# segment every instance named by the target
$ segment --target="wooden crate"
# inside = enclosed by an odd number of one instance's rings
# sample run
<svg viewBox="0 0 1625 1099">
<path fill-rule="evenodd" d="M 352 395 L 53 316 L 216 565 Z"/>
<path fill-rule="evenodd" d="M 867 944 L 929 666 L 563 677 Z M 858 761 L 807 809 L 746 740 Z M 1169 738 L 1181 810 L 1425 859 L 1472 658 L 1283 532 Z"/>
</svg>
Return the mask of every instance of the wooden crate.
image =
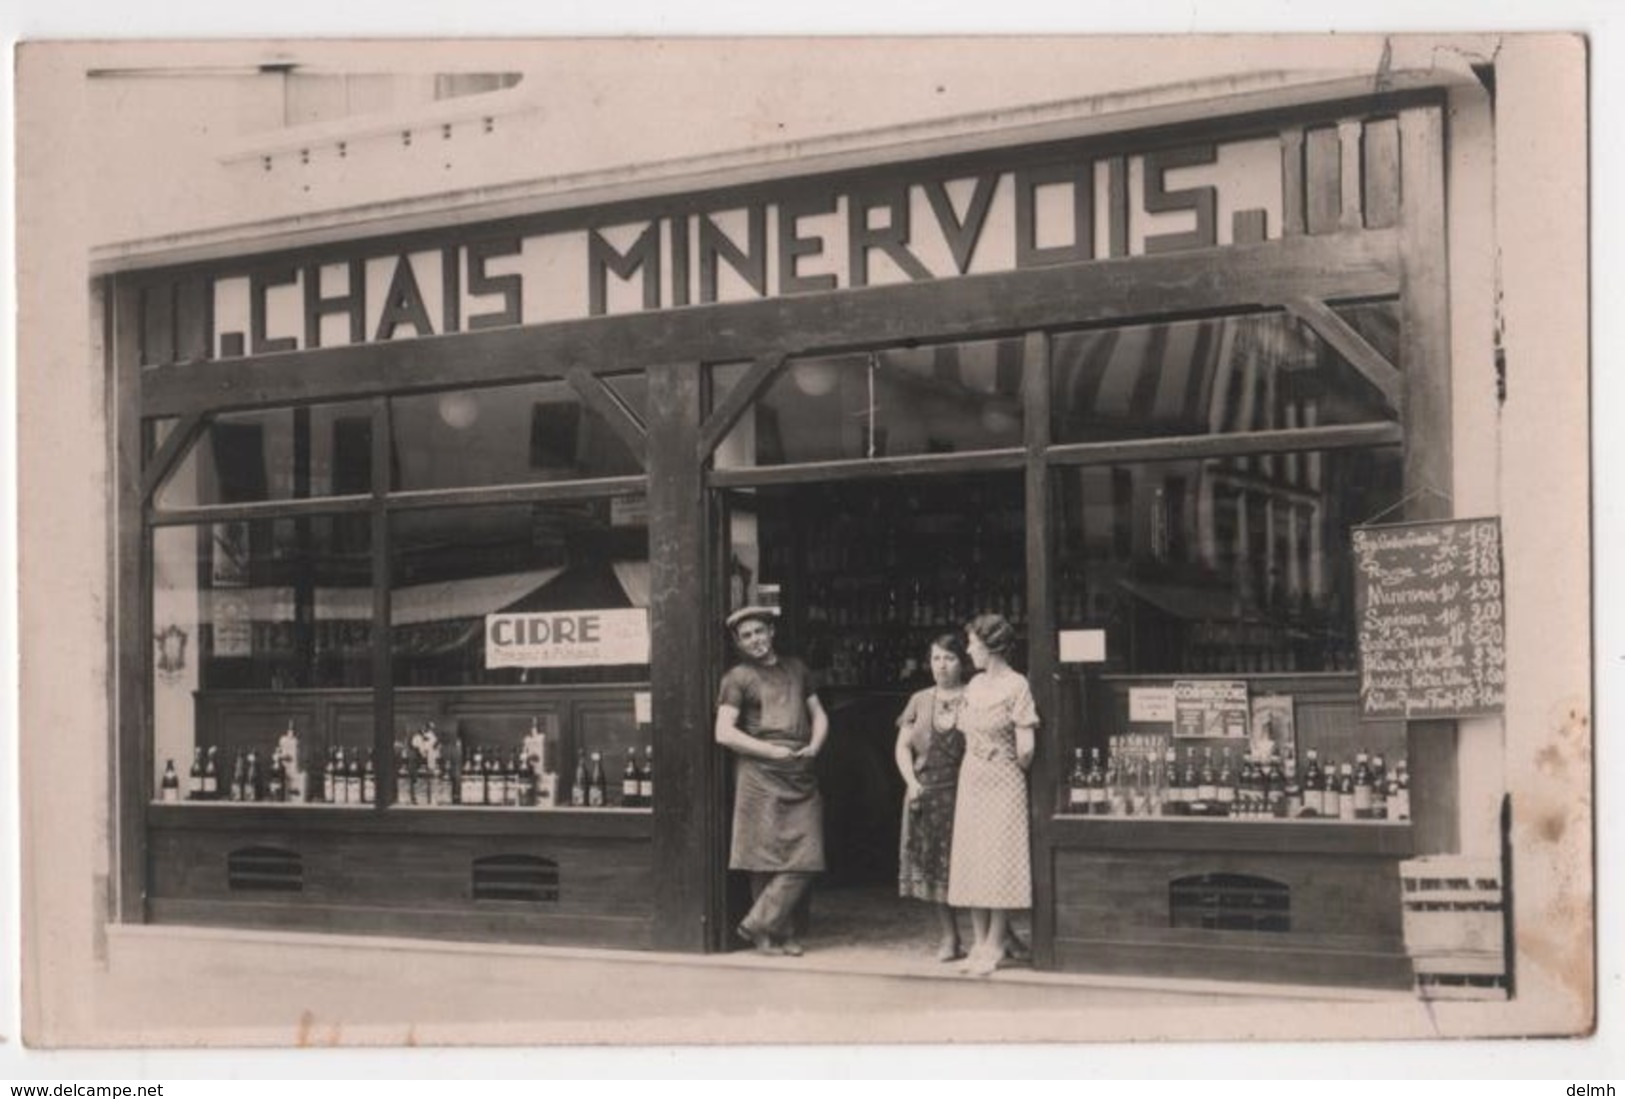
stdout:
<svg viewBox="0 0 1625 1099">
<path fill-rule="evenodd" d="M 1418 994 L 1429 999 L 1506 999 L 1508 990 L 1504 945 L 1505 927 L 1504 898 L 1499 860 L 1434 855 L 1400 863 L 1404 939 L 1414 967 Z"/>
</svg>

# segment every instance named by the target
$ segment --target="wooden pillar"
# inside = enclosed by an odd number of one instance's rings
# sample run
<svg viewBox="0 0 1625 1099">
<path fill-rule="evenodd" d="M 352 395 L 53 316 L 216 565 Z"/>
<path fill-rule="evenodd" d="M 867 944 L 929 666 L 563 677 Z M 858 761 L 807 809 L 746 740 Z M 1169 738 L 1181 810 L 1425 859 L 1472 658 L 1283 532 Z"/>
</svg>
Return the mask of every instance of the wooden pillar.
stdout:
<svg viewBox="0 0 1625 1099">
<path fill-rule="evenodd" d="M 115 913 L 121 922 L 145 921 L 146 863 L 145 805 L 153 793 L 153 746 L 149 673 L 152 651 L 151 599 L 152 549 L 144 527 L 142 424 L 140 415 L 141 347 L 140 291 L 115 275 L 103 284 L 106 373 L 114 443 L 113 452 L 116 510 L 116 576 L 113 636 L 119 639 L 112 690 L 113 722 L 110 767 L 117 864 Z"/>
<path fill-rule="evenodd" d="M 1025 550 L 1028 651 L 1028 675 L 1043 724 L 1038 731 L 1029 784 L 1032 842 L 1034 905 L 1032 914 L 1034 963 L 1037 968 L 1054 968 L 1055 882 L 1052 829 L 1056 791 L 1064 763 L 1058 689 L 1055 612 L 1051 589 L 1053 555 L 1049 479 L 1046 451 L 1050 441 L 1050 344 L 1048 335 L 1037 331 L 1026 336 L 1023 354 L 1025 379 L 1024 402 L 1026 456 L 1025 475 L 1026 544 Z"/>
<path fill-rule="evenodd" d="M 701 365 L 694 363 L 652 365 L 648 370 L 648 432 L 650 576 L 651 696 L 657 775 L 654 810 L 655 944 L 658 949 L 699 952 L 720 941 L 716 925 L 722 914 L 718 900 L 724 873 L 719 839 L 725 810 L 710 721 L 712 690 L 702 639 L 717 628 L 707 617 L 704 550 L 707 510 L 698 448 L 701 418 Z"/>
<path fill-rule="evenodd" d="M 1401 172 L 1401 367 L 1406 388 L 1403 415 L 1405 520 L 1445 519 L 1451 515 L 1452 458 L 1450 406 L 1451 351 L 1450 347 L 1443 111 L 1439 106 L 1408 109 L 1400 114 Z M 1407 748 L 1412 779 L 1412 815 L 1417 854 L 1448 853 L 1459 849 L 1457 729 L 1455 721 L 1415 721 L 1408 723 Z"/>
</svg>

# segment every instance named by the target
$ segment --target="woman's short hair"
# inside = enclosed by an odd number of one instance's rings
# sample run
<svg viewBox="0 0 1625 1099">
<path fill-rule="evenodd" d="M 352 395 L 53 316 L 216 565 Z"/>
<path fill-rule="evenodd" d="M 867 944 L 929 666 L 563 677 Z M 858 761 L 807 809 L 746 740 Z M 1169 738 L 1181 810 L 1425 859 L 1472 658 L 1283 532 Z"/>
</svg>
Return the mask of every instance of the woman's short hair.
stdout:
<svg viewBox="0 0 1625 1099">
<path fill-rule="evenodd" d="M 962 634 L 953 632 L 945 632 L 932 638 L 928 647 L 928 655 L 930 648 L 939 648 L 951 654 L 958 661 L 962 678 L 968 678 L 974 669 L 965 646 L 965 640 Z"/>
<path fill-rule="evenodd" d="M 966 629 L 979 637 L 990 652 L 1000 656 L 1007 656 L 1015 647 L 1017 638 L 1015 630 L 1003 616 L 989 613 L 976 616 L 967 624 Z"/>
</svg>

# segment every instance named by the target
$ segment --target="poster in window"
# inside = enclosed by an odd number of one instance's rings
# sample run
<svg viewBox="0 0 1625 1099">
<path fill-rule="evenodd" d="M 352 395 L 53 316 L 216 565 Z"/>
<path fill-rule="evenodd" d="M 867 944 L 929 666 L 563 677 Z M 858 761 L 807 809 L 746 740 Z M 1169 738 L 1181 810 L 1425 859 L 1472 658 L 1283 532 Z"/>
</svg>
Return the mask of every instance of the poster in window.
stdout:
<svg viewBox="0 0 1625 1099">
<path fill-rule="evenodd" d="M 1188 738 L 1222 738 L 1243 739 L 1249 735 L 1248 683 L 1243 680 L 1177 680 L 1173 683 L 1176 736 Z"/>
</svg>

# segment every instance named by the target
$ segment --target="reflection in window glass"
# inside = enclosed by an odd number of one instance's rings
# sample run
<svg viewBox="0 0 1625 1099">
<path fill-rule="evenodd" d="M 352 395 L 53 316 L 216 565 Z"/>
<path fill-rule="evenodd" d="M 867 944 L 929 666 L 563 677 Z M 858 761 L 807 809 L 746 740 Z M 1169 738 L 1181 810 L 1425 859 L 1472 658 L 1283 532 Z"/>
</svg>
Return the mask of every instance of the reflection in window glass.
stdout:
<svg viewBox="0 0 1625 1099">
<path fill-rule="evenodd" d="M 1012 338 L 799 359 L 789 363 L 719 447 L 715 460 L 717 468 L 993 450 L 1023 445 L 1023 340 Z M 713 371 L 713 384 L 719 393 L 731 388 L 744 368 L 731 365 Z"/>
<path fill-rule="evenodd" d="M 1397 448 L 1054 469 L 1057 532 L 1054 607 L 1060 628 L 1104 629 L 1108 638 L 1106 671 L 1140 674 L 1183 674 L 1347 671 L 1354 670 L 1353 573 L 1348 530 L 1395 505 L 1402 496 L 1401 455 Z"/>
<path fill-rule="evenodd" d="M 1059 334 L 1053 341 L 1053 438 L 1058 443 L 1079 443 L 1141 437 L 1218 434 L 1382 421 L 1391 418 L 1376 388 L 1307 327 L 1286 314 L 1260 314 L 1086 330 Z M 1392 362 L 1397 362 L 1398 314 L 1393 302 L 1344 307 L 1338 312 Z"/>
<path fill-rule="evenodd" d="M 573 502 L 404 511 L 392 516 L 392 644 L 396 686 L 621 682 L 647 679 L 647 654 L 626 661 L 626 647 L 584 637 L 579 611 L 613 612 L 614 626 L 629 624 L 646 638 L 649 573 L 646 505 L 643 496 L 626 496 Z M 536 615 L 530 635 L 489 632 L 489 615 Z M 584 628 L 602 633 L 612 625 L 608 618 Z"/>
<path fill-rule="evenodd" d="M 371 489 L 371 405 L 367 402 L 342 403 L 215 416 L 156 495 L 159 508 L 175 508 L 369 493 Z"/>
<path fill-rule="evenodd" d="M 456 390 L 391 399 L 395 488 L 405 490 L 431 489 L 568 480 L 640 474 L 643 467 L 623 440 L 596 412 L 582 404 L 569 383 L 555 381 L 508 387 Z M 610 387 L 635 413 L 642 414 L 645 392 L 640 376 L 616 380 Z"/>
</svg>

